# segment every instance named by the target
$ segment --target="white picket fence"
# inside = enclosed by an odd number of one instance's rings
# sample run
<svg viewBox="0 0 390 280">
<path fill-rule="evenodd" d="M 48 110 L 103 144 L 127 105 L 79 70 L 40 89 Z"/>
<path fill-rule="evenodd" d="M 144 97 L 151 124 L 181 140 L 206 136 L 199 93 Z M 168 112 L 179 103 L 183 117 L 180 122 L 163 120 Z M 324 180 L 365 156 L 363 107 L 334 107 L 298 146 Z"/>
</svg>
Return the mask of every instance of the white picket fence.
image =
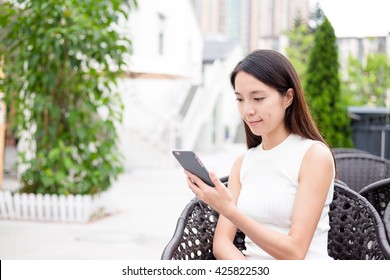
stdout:
<svg viewBox="0 0 390 280">
<path fill-rule="evenodd" d="M 63 222 L 87 222 L 118 211 L 115 195 L 115 190 L 111 189 L 100 194 L 94 195 L 62 195 L 14 193 L 13 195 L 10 191 L 0 191 L 0 219 L 8 219 L 29 220 Z"/>
</svg>

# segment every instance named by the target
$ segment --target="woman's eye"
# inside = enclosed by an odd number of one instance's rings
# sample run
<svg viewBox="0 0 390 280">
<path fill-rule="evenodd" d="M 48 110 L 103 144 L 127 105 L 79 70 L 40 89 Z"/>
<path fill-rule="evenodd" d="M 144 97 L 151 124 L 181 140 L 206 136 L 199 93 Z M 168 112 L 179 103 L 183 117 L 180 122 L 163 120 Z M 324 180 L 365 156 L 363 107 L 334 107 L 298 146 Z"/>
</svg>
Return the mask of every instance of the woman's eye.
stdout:
<svg viewBox="0 0 390 280">
<path fill-rule="evenodd" d="M 264 99 L 264 97 L 260 97 L 258 98 L 254 98 L 255 101 L 260 101 Z"/>
<path fill-rule="evenodd" d="M 236 98 L 237 103 L 238 102 L 242 102 L 244 100 L 241 98 Z"/>
</svg>

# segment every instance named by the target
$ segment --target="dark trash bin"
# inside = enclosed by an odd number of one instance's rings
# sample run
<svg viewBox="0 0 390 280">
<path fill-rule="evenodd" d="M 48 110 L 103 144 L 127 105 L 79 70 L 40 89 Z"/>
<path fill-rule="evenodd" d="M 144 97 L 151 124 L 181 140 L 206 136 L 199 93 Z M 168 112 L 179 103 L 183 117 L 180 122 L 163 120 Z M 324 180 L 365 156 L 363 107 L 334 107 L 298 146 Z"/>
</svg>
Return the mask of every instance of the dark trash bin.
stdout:
<svg viewBox="0 0 390 280">
<path fill-rule="evenodd" d="M 388 108 L 380 107 L 350 107 L 348 108 L 351 119 L 352 138 L 356 149 L 360 149 L 384 158 L 390 159 L 390 111 Z"/>
</svg>

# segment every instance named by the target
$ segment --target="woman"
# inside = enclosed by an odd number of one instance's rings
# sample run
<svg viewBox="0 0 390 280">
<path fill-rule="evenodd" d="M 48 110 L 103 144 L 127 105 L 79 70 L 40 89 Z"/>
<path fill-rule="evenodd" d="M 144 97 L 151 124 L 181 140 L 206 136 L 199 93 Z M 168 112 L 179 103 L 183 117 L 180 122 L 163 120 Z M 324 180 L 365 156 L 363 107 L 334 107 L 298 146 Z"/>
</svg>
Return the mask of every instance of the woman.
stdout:
<svg viewBox="0 0 390 280">
<path fill-rule="evenodd" d="M 216 188 L 209 187 L 193 174 L 187 172 L 187 183 L 196 196 L 220 213 L 214 237 L 213 252 L 217 259 L 330 259 L 327 253 L 327 240 L 329 228 L 328 212 L 333 195 L 333 186 L 335 174 L 335 166 L 332 154 L 313 121 L 304 98 L 303 91 L 297 74 L 290 62 L 280 53 L 270 50 L 258 50 L 250 54 L 237 65 L 231 75 L 231 83 L 234 89 L 240 114 L 244 122 L 248 149 L 246 153 L 238 158 L 233 165 L 228 182 L 229 188 L 225 188 L 214 172 L 209 173 Z M 245 233 L 247 250 L 242 253 L 232 244 L 237 228 Z"/>
</svg>

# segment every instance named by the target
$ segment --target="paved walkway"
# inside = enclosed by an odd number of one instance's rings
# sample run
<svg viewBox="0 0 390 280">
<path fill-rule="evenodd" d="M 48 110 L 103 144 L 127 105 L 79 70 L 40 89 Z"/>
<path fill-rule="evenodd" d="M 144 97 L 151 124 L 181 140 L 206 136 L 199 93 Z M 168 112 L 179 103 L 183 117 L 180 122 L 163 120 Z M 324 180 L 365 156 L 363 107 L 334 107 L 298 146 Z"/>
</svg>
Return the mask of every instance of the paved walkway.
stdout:
<svg viewBox="0 0 390 280">
<path fill-rule="evenodd" d="M 0 220 L 0 259 L 18 259 L 37 260 L 49 259 L 60 260 L 83 259 L 97 260 L 101 259 L 158 260 L 165 246 L 172 237 L 178 217 L 185 206 L 194 196 L 185 184 L 185 176 L 179 166 L 171 166 L 173 165 L 159 169 L 137 169 L 122 175 L 114 185 L 118 193 L 117 202 L 120 206 L 119 212 L 96 221 L 88 223 L 58 223 L 27 221 Z M 236 156 L 246 149 L 241 145 L 234 145 L 222 151 L 211 153 L 199 153 L 199 156 L 208 169 L 216 171 L 219 176 L 227 175 Z"/>
</svg>

